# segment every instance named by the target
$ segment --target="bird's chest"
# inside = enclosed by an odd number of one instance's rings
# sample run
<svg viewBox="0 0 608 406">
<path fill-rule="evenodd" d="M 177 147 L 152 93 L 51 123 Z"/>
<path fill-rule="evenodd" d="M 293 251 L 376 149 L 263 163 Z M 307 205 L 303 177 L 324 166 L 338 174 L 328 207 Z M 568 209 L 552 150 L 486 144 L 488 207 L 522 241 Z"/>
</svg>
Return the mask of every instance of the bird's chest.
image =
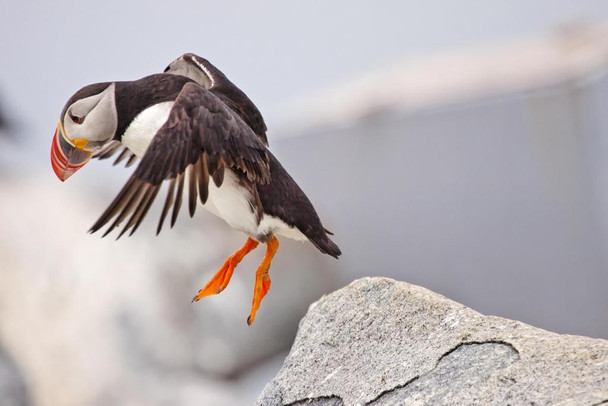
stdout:
<svg viewBox="0 0 608 406">
<path fill-rule="evenodd" d="M 174 101 L 169 101 L 156 104 L 147 108 L 138 114 L 127 128 L 122 136 L 121 142 L 124 145 L 139 158 L 141 159 L 145 153 L 152 139 L 167 120 L 173 106 Z"/>
<path fill-rule="evenodd" d="M 223 184 L 218 189 L 212 179 L 210 180 L 208 198 L 204 206 L 210 212 L 224 220 L 232 227 L 253 236 L 258 234 L 257 214 L 250 204 L 251 198 L 249 191 L 240 185 L 238 178 L 234 172 L 228 169 L 225 172 Z M 154 136 L 167 120 L 174 102 L 163 102 L 147 108 L 136 116 L 123 135 L 121 142 L 139 158 L 142 158 Z"/>
<path fill-rule="evenodd" d="M 209 192 L 208 199 L 204 206 L 207 210 L 226 221 L 231 227 L 240 231 L 244 232 L 253 238 L 258 240 L 263 241 L 270 235 L 275 234 L 298 240 L 306 240 L 306 238 L 297 228 L 288 225 L 279 218 L 262 213 L 259 223 L 256 210 L 251 203 L 252 199 L 249 191 L 240 184 L 236 175 L 230 170 L 226 170 L 223 183 L 218 189 L 215 185 L 212 179 L 209 184 Z"/>
<path fill-rule="evenodd" d="M 236 175 L 232 170 L 226 169 L 222 185 L 218 189 L 212 179 L 209 183 L 209 191 L 208 198 L 204 206 L 210 212 L 226 221 L 231 227 L 244 232 L 251 236 L 258 236 L 258 219 L 256 210 L 252 207 L 250 192 L 240 184 Z"/>
<path fill-rule="evenodd" d="M 260 222 L 255 207 L 251 204 L 252 198 L 249 190 L 241 185 L 237 176 L 232 170 L 226 169 L 222 186 L 218 188 L 212 180 L 209 181 L 209 191 L 208 198 L 203 207 L 226 222 L 233 228 L 242 231 L 254 238 L 260 239 L 275 232 L 291 238 L 300 239 L 306 238 L 298 230 L 271 216 L 262 215 Z M 143 157 L 152 139 L 167 120 L 171 111 L 174 102 L 163 102 L 147 108 L 137 115 L 122 136 L 121 142 L 140 159 Z"/>
</svg>

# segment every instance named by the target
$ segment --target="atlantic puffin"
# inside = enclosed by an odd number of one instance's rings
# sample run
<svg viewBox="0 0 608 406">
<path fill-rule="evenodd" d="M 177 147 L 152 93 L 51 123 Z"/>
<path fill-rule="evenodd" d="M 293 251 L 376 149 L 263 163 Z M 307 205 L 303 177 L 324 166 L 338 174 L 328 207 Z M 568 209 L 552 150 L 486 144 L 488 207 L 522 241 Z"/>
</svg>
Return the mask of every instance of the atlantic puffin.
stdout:
<svg viewBox="0 0 608 406">
<path fill-rule="evenodd" d="M 115 163 L 127 159 L 127 167 L 139 159 L 139 164 L 120 192 L 90 230 L 92 234 L 110 222 L 103 236 L 122 225 L 118 238 L 130 229 L 130 236 L 137 230 L 164 182 L 168 182 L 167 193 L 157 228 L 158 235 L 170 210 L 172 228 L 175 223 L 185 194 L 190 215 L 194 215 L 198 199 L 205 208 L 248 237 L 244 245 L 228 258 L 206 286 L 198 291 L 193 301 L 221 292 L 226 288 L 238 263 L 261 242 L 267 245 L 266 253 L 256 272 L 253 300 L 247 323 L 251 325 L 262 300 L 271 286 L 269 267 L 279 245 L 277 236 L 310 241 L 319 251 L 337 258 L 341 253 L 339 247 L 332 241 L 308 198 L 269 150 L 264 119 L 252 101 L 219 70 L 206 59 L 188 52 L 172 62 L 163 73 L 153 74 L 134 81 L 117 81 L 91 84 L 77 91 L 64 106 L 52 140 L 51 161 L 54 172 L 63 182 L 93 158 L 105 159 L 121 151 Z"/>
</svg>

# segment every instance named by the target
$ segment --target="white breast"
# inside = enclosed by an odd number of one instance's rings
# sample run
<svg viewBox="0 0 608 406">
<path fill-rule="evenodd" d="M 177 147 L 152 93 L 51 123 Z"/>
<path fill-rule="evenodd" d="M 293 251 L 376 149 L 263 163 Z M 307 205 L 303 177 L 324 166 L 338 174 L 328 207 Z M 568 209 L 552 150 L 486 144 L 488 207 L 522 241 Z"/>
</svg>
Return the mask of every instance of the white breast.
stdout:
<svg viewBox="0 0 608 406">
<path fill-rule="evenodd" d="M 204 207 L 212 213 L 226 221 L 230 226 L 245 233 L 254 238 L 260 238 L 271 234 L 275 234 L 298 240 L 304 240 L 308 239 L 297 228 L 288 226 L 287 224 L 278 218 L 264 214 L 259 224 L 257 222 L 257 212 L 251 208 L 249 191 L 241 186 L 235 173 L 226 169 L 222 185 L 218 188 L 211 179 L 209 183 L 209 194 L 208 199 Z"/>
<path fill-rule="evenodd" d="M 257 216 L 255 211 L 253 211 L 249 202 L 250 197 L 248 191 L 240 185 L 238 179 L 232 170 L 225 170 L 224 179 L 222 185 L 218 188 L 211 178 L 209 181 L 209 191 L 208 198 L 204 206 L 207 210 L 226 221 L 232 227 L 253 236 L 257 234 Z"/>
<path fill-rule="evenodd" d="M 124 145 L 139 158 L 141 159 L 145 153 L 152 139 L 157 132 L 167 120 L 174 102 L 170 101 L 160 103 L 147 108 L 137 115 L 133 121 L 126 130 L 122 137 L 122 144 Z"/>
<path fill-rule="evenodd" d="M 258 225 L 257 219 L 257 212 L 251 209 L 249 191 L 240 185 L 235 173 L 228 169 L 224 175 L 224 181 L 219 189 L 211 179 L 209 182 L 209 197 L 204 206 L 209 211 L 225 221 L 233 228 L 241 231 L 254 238 L 262 238 L 267 235 L 274 234 L 280 235 L 297 240 L 307 240 L 306 236 L 300 232 L 297 228 L 288 226 L 285 222 L 276 217 L 266 215 L 262 215 L 262 219 Z"/>
</svg>

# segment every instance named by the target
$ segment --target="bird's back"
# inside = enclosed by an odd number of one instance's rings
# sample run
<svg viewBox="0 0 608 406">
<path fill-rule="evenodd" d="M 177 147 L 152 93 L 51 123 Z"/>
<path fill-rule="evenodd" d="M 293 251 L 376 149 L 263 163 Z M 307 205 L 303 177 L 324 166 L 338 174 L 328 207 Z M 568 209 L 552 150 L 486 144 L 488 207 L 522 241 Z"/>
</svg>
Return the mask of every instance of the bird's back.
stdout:
<svg viewBox="0 0 608 406">
<path fill-rule="evenodd" d="M 295 227 L 301 232 L 322 252 L 337 258 L 341 253 L 340 249 L 329 237 L 309 199 L 272 153 L 268 150 L 271 178 L 270 184 L 257 184 L 257 189 L 263 209 L 265 214 L 279 218 L 289 225 Z"/>
</svg>

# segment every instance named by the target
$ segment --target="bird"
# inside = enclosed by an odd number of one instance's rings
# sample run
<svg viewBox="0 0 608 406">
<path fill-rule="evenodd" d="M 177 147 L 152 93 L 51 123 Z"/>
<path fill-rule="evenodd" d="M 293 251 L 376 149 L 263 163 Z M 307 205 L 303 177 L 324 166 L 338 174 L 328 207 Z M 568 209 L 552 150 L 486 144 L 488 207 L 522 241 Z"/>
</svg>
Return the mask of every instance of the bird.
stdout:
<svg viewBox="0 0 608 406">
<path fill-rule="evenodd" d="M 130 229 L 129 236 L 137 230 L 163 185 L 169 184 L 156 231 L 158 236 L 170 211 L 170 226 L 174 226 L 183 202 L 187 202 L 189 214 L 193 216 L 199 201 L 205 209 L 222 219 L 231 227 L 248 235 L 245 244 L 228 258 L 210 280 L 193 298 L 193 302 L 221 292 L 227 287 L 236 267 L 244 257 L 261 243 L 266 245 L 265 256 L 256 271 L 252 304 L 246 323 L 252 326 L 261 303 L 271 286 L 269 271 L 271 262 L 279 247 L 277 236 L 310 242 L 321 252 L 337 259 L 342 252 L 329 236 L 334 234 L 324 227 L 310 200 L 268 148 L 267 128 L 261 113 L 251 100 L 217 68 L 206 59 L 192 53 L 186 53 L 171 62 L 163 72 L 149 75 L 137 80 L 95 83 L 84 87 L 74 93 L 63 107 L 51 144 L 51 164 L 56 175 L 63 182 L 93 158 L 102 160 L 118 154 L 115 164 L 125 161 L 127 168 L 139 160 L 138 165 L 124 186 L 89 231 L 94 233 L 109 224 L 102 237 L 119 228 L 118 239 Z"/>
</svg>

